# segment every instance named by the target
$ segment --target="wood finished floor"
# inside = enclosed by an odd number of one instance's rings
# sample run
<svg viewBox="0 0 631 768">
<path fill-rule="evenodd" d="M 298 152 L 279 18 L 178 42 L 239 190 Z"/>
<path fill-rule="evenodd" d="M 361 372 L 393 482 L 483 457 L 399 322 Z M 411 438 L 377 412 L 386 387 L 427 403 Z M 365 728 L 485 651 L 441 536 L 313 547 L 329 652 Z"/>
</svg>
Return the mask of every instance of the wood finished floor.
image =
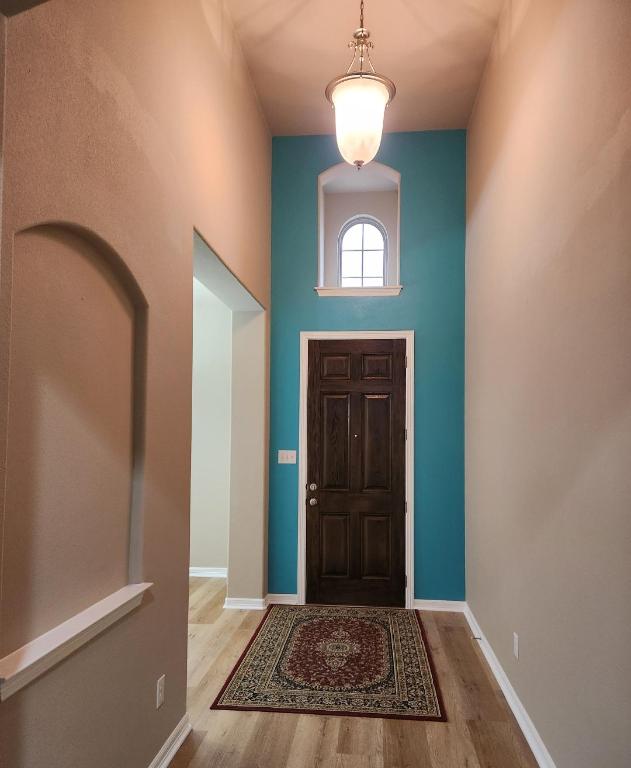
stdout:
<svg viewBox="0 0 631 768">
<path fill-rule="evenodd" d="M 188 707 L 193 730 L 171 763 L 171 768 L 537 768 L 536 762 L 461 613 L 423 612 L 422 616 L 442 693 L 449 722 L 445 723 L 255 712 L 211 711 L 209 707 L 262 618 L 261 611 L 224 610 L 225 580 L 192 578 L 190 583 L 189 632 Z"/>
</svg>

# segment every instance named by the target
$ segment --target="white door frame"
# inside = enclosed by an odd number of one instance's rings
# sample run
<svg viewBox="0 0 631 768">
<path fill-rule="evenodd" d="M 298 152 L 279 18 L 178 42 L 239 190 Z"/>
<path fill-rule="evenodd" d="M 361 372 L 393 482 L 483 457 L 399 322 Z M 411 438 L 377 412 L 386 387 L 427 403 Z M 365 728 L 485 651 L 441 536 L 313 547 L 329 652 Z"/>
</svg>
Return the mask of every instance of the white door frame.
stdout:
<svg viewBox="0 0 631 768">
<path fill-rule="evenodd" d="M 406 416 L 405 420 L 407 435 L 405 458 L 405 491 L 406 503 L 405 536 L 405 571 L 407 579 L 405 594 L 405 608 L 413 608 L 414 598 L 414 331 L 304 331 L 300 333 L 300 379 L 298 513 L 297 604 L 305 604 L 306 596 L 306 501 L 307 469 L 307 401 L 308 379 L 308 340 L 359 340 L 382 339 L 404 339 L 406 346 L 406 400 L 405 404 Z"/>
</svg>

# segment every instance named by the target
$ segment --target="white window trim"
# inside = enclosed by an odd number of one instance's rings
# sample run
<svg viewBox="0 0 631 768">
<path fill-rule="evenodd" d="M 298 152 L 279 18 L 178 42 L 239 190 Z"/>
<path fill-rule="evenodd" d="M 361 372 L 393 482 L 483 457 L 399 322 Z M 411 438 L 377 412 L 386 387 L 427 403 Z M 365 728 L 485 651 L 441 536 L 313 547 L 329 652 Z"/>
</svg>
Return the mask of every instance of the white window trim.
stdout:
<svg viewBox="0 0 631 768">
<path fill-rule="evenodd" d="M 352 297 L 375 297 L 398 296 L 403 288 L 400 284 L 393 286 L 355 287 L 327 286 L 317 286 L 313 288 L 320 297 L 337 297 L 341 296 Z"/>
<path fill-rule="evenodd" d="M 356 214 L 346 221 L 341 228 L 338 235 L 337 246 L 337 287 L 350 287 L 348 286 L 342 286 L 342 267 L 343 239 L 348 230 L 354 226 L 360 224 L 364 225 L 367 224 L 371 225 L 379 231 L 383 240 L 383 256 L 382 277 L 383 285 L 379 286 L 355 286 L 364 290 L 370 287 L 387 287 L 388 267 L 388 256 L 389 250 L 388 233 L 385 226 L 380 220 L 373 216 L 368 214 Z M 371 249 L 365 249 L 363 235 L 362 237 L 362 272 L 361 279 L 363 283 L 365 275 L 363 274 L 364 254 Z M 357 252 L 357 249 L 347 249 L 347 251 L 353 250 Z M 374 251 L 379 249 L 372 249 Z"/>
<path fill-rule="evenodd" d="M 400 331 L 304 331 L 300 333 L 299 436 L 298 471 L 299 475 L 298 490 L 298 541 L 297 564 L 297 604 L 304 605 L 306 598 L 306 489 L 308 481 L 307 474 L 307 405 L 308 383 L 308 341 L 314 339 L 318 340 L 337 339 L 347 340 L 362 339 L 404 339 L 406 344 L 406 384 L 405 423 L 407 434 L 405 457 L 405 493 L 407 513 L 405 517 L 405 571 L 407 578 L 405 593 L 405 608 L 412 609 L 414 604 L 414 351 L 415 333 L 412 329 Z"/>
</svg>

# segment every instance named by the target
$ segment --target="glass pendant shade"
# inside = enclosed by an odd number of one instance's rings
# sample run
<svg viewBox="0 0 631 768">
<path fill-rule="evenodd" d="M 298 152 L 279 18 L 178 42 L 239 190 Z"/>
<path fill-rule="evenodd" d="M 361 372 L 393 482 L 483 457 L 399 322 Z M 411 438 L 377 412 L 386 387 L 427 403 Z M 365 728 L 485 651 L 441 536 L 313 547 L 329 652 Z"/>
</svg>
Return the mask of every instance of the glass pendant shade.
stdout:
<svg viewBox="0 0 631 768">
<path fill-rule="evenodd" d="M 338 148 L 344 160 L 360 169 L 374 158 L 378 152 L 382 137 L 385 109 L 395 96 L 396 91 L 395 84 L 388 78 L 376 72 L 371 60 L 370 51 L 373 47 L 369 30 L 364 27 L 364 0 L 360 0 L 360 26 L 355 31 L 349 46 L 353 51 L 353 57 L 346 74 L 336 77 L 326 86 L 325 95 L 335 110 L 336 134 Z"/>
<path fill-rule="evenodd" d="M 331 99 L 335 109 L 336 137 L 339 150 L 345 161 L 359 168 L 371 161 L 377 153 L 381 142 L 385 109 L 391 97 L 390 91 L 382 81 L 368 76 L 356 76 L 343 79 L 335 85 L 331 92 Z"/>
</svg>

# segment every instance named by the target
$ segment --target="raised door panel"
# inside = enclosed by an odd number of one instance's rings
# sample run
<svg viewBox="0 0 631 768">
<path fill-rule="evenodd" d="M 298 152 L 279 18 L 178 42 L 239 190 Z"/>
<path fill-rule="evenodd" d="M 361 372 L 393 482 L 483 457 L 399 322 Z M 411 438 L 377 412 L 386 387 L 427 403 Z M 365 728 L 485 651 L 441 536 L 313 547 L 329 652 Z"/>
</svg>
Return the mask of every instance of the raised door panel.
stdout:
<svg viewBox="0 0 631 768">
<path fill-rule="evenodd" d="M 321 357 L 321 379 L 326 381 L 329 380 L 349 380 L 351 375 L 351 354 L 323 354 Z"/>
<path fill-rule="evenodd" d="M 321 400 L 321 433 L 322 449 L 321 488 L 328 490 L 344 490 L 349 488 L 350 476 L 349 468 L 350 414 L 350 395 L 346 393 L 323 393 Z"/>
<path fill-rule="evenodd" d="M 363 465 L 363 489 L 386 491 L 391 489 L 391 482 L 392 443 L 391 439 L 392 425 L 392 399 L 390 394 L 367 394 L 362 396 L 362 443 Z"/>
<path fill-rule="evenodd" d="M 348 577 L 350 572 L 349 543 L 349 518 L 345 515 L 324 515 L 320 517 L 321 569 L 320 576 L 329 577 Z"/>
<path fill-rule="evenodd" d="M 392 354 L 376 354 L 362 354 L 362 380 L 392 381 Z"/>
<path fill-rule="evenodd" d="M 388 579 L 391 574 L 391 520 L 389 516 L 365 515 L 362 517 L 361 532 L 361 572 L 362 578 L 375 579 Z"/>
</svg>

